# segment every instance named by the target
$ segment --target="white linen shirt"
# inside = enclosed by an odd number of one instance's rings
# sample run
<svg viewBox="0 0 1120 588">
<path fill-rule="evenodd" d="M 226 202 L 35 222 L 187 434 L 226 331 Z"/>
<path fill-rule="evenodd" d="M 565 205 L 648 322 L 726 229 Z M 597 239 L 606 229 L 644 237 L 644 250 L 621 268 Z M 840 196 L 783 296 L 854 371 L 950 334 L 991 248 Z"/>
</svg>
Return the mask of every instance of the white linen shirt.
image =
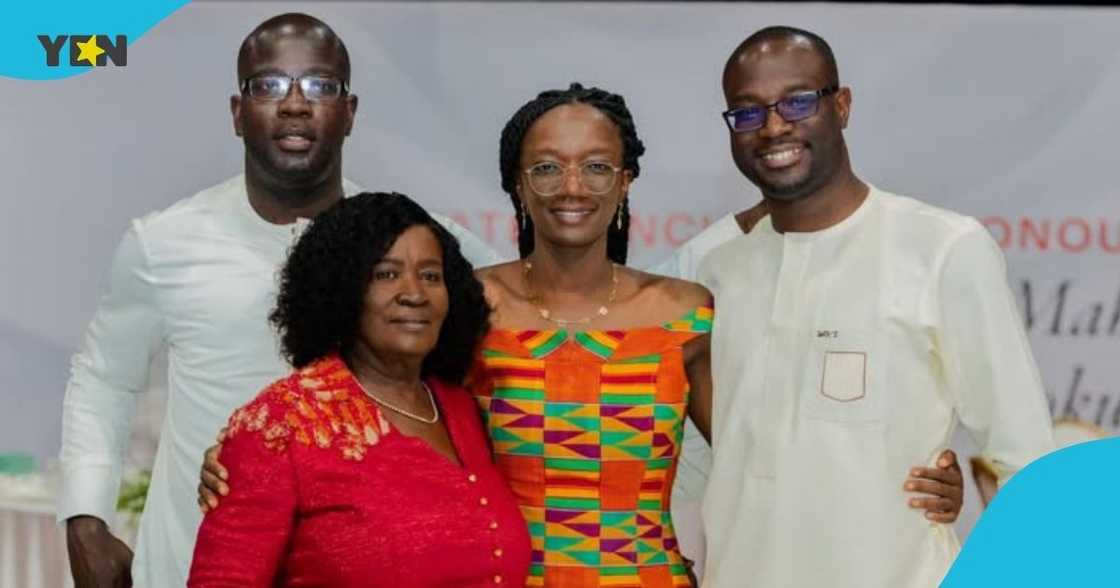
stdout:
<svg viewBox="0 0 1120 588">
<path fill-rule="evenodd" d="M 672 519 L 681 554 L 697 563 L 696 575 L 702 579 L 705 556 L 705 542 L 701 518 L 701 506 L 711 465 L 711 449 L 690 418 L 686 418 L 680 455 L 672 488 L 671 507 Z M 671 257 L 648 271 L 658 274 L 695 282 L 701 261 L 714 248 L 742 234 L 742 230 L 734 214 L 729 214 L 720 218 L 674 251 Z"/>
<path fill-rule="evenodd" d="M 216 434 L 232 412 L 291 369 L 280 356 L 278 338 L 266 319 L 275 304 L 278 273 L 292 244 L 309 223 L 305 218 L 288 225 L 274 225 L 262 219 L 250 206 L 242 174 L 157 212 L 133 221 L 118 247 L 109 272 L 107 288 L 73 363 L 64 403 L 61 457 L 63 480 L 58 507 L 58 521 L 85 514 L 113 522 L 123 463 L 138 394 L 146 389 L 150 358 L 164 347 L 168 356 L 168 400 L 145 509 L 140 520 L 132 573 L 136 587 L 185 586 L 201 515 L 195 500 L 203 451 L 215 442 Z M 461 242 L 463 254 L 477 267 L 497 262 L 498 256 L 479 239 L 445 217 L 432 215 Z M 360 190 L 352 182 L 343 183 L 348 196 Z"/>
<path fill-rule="evenodd" d="M 720 218 L 679 247 L 671 257 L 649 271 L 653 273 L 693 282 L 697 282 L 697 273 L 704 257 L 717 247 L 743 234 L 742 230 L 734 214 L 729 214 Z M 704 493 L 711 460 L 711 450 L 690 419 L 686 419 L 680 460 L 673 487 L 673 505 L 675 510 L 678 505 L 700 502 Z M 693 555 L 702 556 L 702 552 Z"/>
<path fill-rule="evenodd" d="M 1002 252 L 976 220 L 872 188 L 865 202 L 848 218 L 822 232 L 778 234 L 767 216 L 753 230 L 715 249 L 702 263 L 698 280 L 713 291 L 716 303 L 712 340 L 714 392 L 712 470 L 703 505 L 708 554 L 704 586 L 718 588 L 897 588 L 937 586 L 960 548 L 951 526 L 929 522 L 920 510 L 909 508 L 902 484 L 911 465 L 932 462 L 948 444 L 958 421 L 970 432 L 985 455 L 1009 474 L 1053 448 L 1050 419 L 1039 376 L 1006 277 Z"/>
</svg>

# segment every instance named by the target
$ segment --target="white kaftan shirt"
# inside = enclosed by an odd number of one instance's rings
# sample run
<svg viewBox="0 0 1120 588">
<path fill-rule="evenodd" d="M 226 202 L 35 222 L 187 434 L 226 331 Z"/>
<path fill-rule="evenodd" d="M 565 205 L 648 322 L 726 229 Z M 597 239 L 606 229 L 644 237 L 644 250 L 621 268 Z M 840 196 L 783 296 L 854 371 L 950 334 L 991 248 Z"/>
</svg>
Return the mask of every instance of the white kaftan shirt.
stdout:
<svg viewBox="0 0 1120 588">
<path fill-rule="evenodd" d="M 702 578 L 705 550 L 701 516 L 701 505 L 711 464 L 711 448 L 690 419 L 686 419 L 680 456 L 672 490 L 671 511 L 676 534 L 682 555 L 698 563 L 696 574 Z M 720 218 L 675 250 L 670 258 L 648 271 L 693 282 L 697 281 L 697 272 L 703 259 L 710 251 L 742 234 L 742 230 L 734 214 L 729 214 Z"/>
<path fill-rule="evenodd" d="M 309 222 L 303 219 L 289 225 L 273 225 L 260 218 L 249 204 L 244 176 L 238 176 L 133 222 L 116 251 L 105 292 L 78 354 L 74 355 L 64 405 L 61 459 L 64 478 L 58 506 L 59 521 L 85 513 L 112 522 L 122 467 L 138 394 L 146 389 L 149 359 L 164 348 L 168 355 L 168 401 L 145 510 L 141 517 L 132 574 L 136 587 L 185 586 L 200 516 L 195 496 L 203 453 L 233 411 L 290 370 L 279 354 L 278 338 L 266 319 L 277 295 L 277 275 L 292 244 Z M 497 255 L 476 237 L 448 219 L 432 215 L 460 240 L 463 253 L 476 267 L 497 262 Z M 347 195 L 360 190 L 350 182 L 344 183 Z"/>
<path fill-rule="evenodd" d="M 696 282 L 700 264 L 704 257 L 717 247 L 743 234 L 734 214 L 729 214 L 720 218 L 678 248 L 669 259 L 648 271 L 658 274 Z M 711 454 L 708 444 L 690 420 L 686 420 L 686 425 L 681 457 L 673 489 L 673 507 L 682 501 L 698 503 L 702 499 L 710 466 Z"/>
<path fill-rule="evenodd" d="M 872 188 L 866 200 L 849 218 L 823 231 L 778 234 L 767 216 L 750 231 L 715 249 L 702 263 L 698 280 L 712 290 L 716 300 L 712 340 L 714 392 L 713 463 L 703 507 L 708 552 L 704 586 L 718 588 L 901 588 L 937 586 L 960 548 L 951 526 L 928 522 L 921 510 L 910 509 L 902 486 L 910 466 L 932 462 L 948 444 L 958 422 L 972 435 L 985 456 L 1002 467 L 1005 477 L 1053 448 L 1050 418 L 1039 375 L 1006 278 L 1003 255 L 988 233 L 976 220 Z"/>
</svg>

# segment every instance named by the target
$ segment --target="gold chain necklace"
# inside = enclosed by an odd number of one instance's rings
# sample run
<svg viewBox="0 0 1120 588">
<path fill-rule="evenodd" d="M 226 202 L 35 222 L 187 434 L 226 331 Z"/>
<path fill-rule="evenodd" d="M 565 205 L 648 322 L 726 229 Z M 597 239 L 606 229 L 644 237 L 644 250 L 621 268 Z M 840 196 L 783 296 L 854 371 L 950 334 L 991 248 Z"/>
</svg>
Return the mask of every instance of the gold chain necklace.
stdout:
<svg viewBox="0 0 1120 588">
<path fill-rule="evenodd" d="M 380 405 L 408 418 L 427 424 L 434 424 L 439 421 L 440 415 L 438 406 L 435 401 L 432 391 L 425 382 L 421 381 L 421 385 L 427 394 L 432 407 L 433 415 L 430 419 L 419 416 L 402 408 L 396 406 L 373 394 L 362 385 L 359 379 L 355 376 L 354 380 L 358 383 L 359 388 L 370 398 Z"/>
<path fill-rule="evenodd" d="M 595 316 L 588 316 L 577 319 L 566 319 L 553 317 L 551 311 L 542 304 L 540 295 L 534 290 L 530 277 L 532 263 L 528 260 L 523 260 L 522 267 L 522 274 L 530 303 L 537 307 L 538 312 L 542 319 L 552 322 L 562 327 L 573 325 L 589 325 Z M 600 306 L 597 312 L 598 317 L 606 317 L 609 312 L 608 306 L 614 302 L 617 294 L 618 285 L 617 264 L 611 262 L 611 288 L 606 303 Z"/>
</svg>

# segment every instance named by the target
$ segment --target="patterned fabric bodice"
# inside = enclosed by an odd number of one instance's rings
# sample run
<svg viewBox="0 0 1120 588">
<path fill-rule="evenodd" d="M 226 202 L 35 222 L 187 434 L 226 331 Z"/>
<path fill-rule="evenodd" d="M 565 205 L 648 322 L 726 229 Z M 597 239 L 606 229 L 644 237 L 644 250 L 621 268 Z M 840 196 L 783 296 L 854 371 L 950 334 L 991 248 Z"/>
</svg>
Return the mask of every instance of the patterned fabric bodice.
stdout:
<svg viewBox="0 0 1120 588">
<path fill-rule="evenodd" d="M 532 538 L 532 564 L 527 585 L 554 588 L 621 587 L 673 587 L 690 585 L 678 548 L 670 516 L 670 497 L 687 410 L 689 387 L 681 354 L 684 343 L 711 330 L 712 309 L 701 306 L 676 322 L 624 331 L 566 332 L 495 329 L 483 340 L 468 385 L 481 407 L 497 465 L 519 501 Z"/>
</svg>

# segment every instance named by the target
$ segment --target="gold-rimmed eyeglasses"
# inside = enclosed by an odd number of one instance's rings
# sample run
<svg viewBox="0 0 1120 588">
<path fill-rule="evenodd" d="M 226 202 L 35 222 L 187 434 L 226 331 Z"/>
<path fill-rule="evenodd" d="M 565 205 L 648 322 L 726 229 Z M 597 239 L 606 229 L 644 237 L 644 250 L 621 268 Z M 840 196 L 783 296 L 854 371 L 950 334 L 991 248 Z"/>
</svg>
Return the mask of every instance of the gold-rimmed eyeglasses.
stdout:
<svg viewBox="0 0 1120 588">
<path fill-rule="evenodd" d="M 608 162 L 595 160 L 567 166 L 554 162 L 546 161 L 537 163 L 524 170 L 530 188 L 537 194 L 543 196 L 551 196 L 560 192 L 569 173 L 574 169 L 579 169 L 578 177 L 580 185 L 587 192 L 594 195 L 603 195 L 609 192 L 614 188 L 619 174 L 624 168 L 615 166 Z"/>
</svg>

